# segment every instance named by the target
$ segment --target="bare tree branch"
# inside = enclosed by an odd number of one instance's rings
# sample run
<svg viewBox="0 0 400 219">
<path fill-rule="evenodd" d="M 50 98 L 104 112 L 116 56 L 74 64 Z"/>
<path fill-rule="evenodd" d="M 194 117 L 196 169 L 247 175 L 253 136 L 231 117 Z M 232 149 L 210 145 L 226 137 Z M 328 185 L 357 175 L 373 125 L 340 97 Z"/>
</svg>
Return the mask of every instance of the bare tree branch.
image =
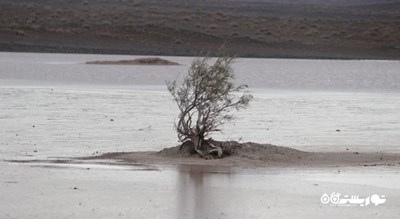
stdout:
<svg viewBox="0 0 400 219">
<path fill-rule="evenodd" d="M 221 131 L 220 127 L 228 121 L 232 120 L 233 116 L 229 114 L 233 109 L 238 110 L 247 107 L 249 103 L 253 98 L 251 94 L 247 91 L 247 85 L 240 85 L 236 86 L 234 83 L 234 75 L 231 66 L 235 59 L 231 57 L 224 57 L 218 58 L 213 65 L 209 65 L 210 58 L 209 57 L 195 59 L 192 63 L 189 69 L 188 74 L 184 79 L 182 84 L 177 86 L 177 81 L 167 82 L 167 87 L 178 107 L 180 111 L 179 120 L 176 125 L 179 140 L 182 141 L 190 140 L 194 143 L 196 151 L 202 150 L 204 138 L 211 133 Z M 241 95 L 234 94 L 242 91 Z M 213 151 L 220 151 L 213 147 Z"/>
</svg>

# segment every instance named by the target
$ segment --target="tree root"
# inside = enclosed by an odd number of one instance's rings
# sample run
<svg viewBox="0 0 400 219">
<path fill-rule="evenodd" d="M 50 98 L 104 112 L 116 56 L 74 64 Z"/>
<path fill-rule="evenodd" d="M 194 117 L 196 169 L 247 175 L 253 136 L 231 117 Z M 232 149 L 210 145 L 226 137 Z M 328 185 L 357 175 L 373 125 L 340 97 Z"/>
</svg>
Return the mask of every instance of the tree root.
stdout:
<svg viewBox="0 0 400 219">
<path fill-rule="evenodd" d="M 195 147 L 195 144 L 191 141 L 187 141 L 183 143 L 182 144 L 179 148 L 180 152 L 183 153 L 197 154 L 206 159 L 222 158 L 224 154 L 223 149 L 218 145 L 207 140 L 203 140 L 201 150 L 200 147 Z"/>
<path fill-rule="evenodd" d="M 217 152 L 218 157 L 221 158 L 222 158 L 223 152 L 221 147 L 217 146 L 216 146 L 213 144 L 209 142 L 209 145 L 213 148 L 211 149 L 206 153 L 211 154 Z"/>
</svg>

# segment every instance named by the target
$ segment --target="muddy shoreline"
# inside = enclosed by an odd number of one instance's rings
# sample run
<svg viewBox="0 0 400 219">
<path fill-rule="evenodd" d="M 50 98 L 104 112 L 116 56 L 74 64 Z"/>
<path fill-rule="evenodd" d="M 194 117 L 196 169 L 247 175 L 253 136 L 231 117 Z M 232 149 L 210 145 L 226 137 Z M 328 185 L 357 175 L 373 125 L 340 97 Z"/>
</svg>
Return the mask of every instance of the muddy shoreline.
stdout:
<svg viewBox="0 0 400 219">
<path fill-rule="evenodd" d="M 394 153 L 345 151 L 346 152 L 307 152 L 285 147 L 266 144 L 244 143 L 244 147 L 237 150 L 231 154 L 220 159 L 205 159 L 196 154 L 183 153 L 179 152 L 179 146 L 164 149 L 160 151 L 130 152 L 115 152 L 83 157 L 65 158 L 42 160 L 8 160 L 8 162 L 19 163 L 37 163 L 60 164 L 69 164 L 92 163 L 97 164 L 145 166 L 158 166 L 162 167 L 173 166 L 190 166 L 207 167 L 224 168 L 228 167 L 239 168 L 266 168 L 270 167 L 279 168 L 283 167 L 304 168 L 309 168 L 364 167 L 387 166 L 385 167 L 400 166 L 400 154 Z"/>
<path fill-rule="evenodd" d="M 99 156 L 79 158 L 77 160 L 94 161 L 116 161 L 131 165 L 183 166 L 203 166 L 224 167 L 253 168 L 284 167 L 314 167 L 318 168 L 341 167 L 363 167 L 386 166 L 400 166 L 400 154 L 370 153 L 358 153 L 360 154 L 334 152 L 330 153 L 310 153 L 303 157 L 298 159 L 289 161 L 269 160 L 254 160 L 250 158 L 239 157 L 233 156 L 220 159 L 211 159 L 207 160 L 198 156 L 190 157 L 166 157 L 159 154 L 159 152 L 121 152 L 117 153 L 107 153 Z"/>
<path fill-rule="evenodd" d="M 209 160 L 199 156 L 195 151 L 181 150 L 180 146 L 166 148 L 157 152 L 147 151 L 149 152 L 130 152 L 108 153 L 99 156 L 79 158 L 85 160 L 112 160 L 132 164 L 159 165 L 194 165 L 205 166 L 228 167 L 241 167 L 245 168 L 268 167 L 324 167 L 357 166 L 363 167 L 374 166 L 400 166 L 400 154 L 374 153 L 360 153 L 355 151 L 337 152 L 310 152 L 294 149 L 289 147 L 277 146 L 269 144 L 260 144 L 251 142 L 241 143 L 230 141 L 213 144 L 220 145 L 225 156 L 221 159 L 209 157 Z"/>
</svg>

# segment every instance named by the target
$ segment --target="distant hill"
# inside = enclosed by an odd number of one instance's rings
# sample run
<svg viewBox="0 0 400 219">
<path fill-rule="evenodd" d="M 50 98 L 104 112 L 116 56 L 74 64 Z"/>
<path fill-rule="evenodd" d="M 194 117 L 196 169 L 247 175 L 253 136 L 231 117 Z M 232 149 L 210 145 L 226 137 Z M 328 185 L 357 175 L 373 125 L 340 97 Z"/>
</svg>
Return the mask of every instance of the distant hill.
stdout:
<svg viewBox="0 0 400 219">
<path fill-rule="evenodd" d="M 258 2 L 272 3 L 283 4 L 302 4 L 323 5 L 339 5 L 344 6 L 349 5 L 353 6 L 360 5 L 368 5 L 381 4 L 396 3 L 400 3 L 400 0 L 239 0 L 237 1 Z"/>
<path fill-rule="evenodd" d="M 388 59 L 400 59 L 400 0 L 206 0 L 58 0 L 0 0 L 0 51 L 17 51 L 126 54 L 149 55 L 183 55 L 191 56 L 201 54 L 218 52 L 219 48 L 224 47 L 225 51 L 237 56 L 248 57 L 299 58 Z"/>
</svg>

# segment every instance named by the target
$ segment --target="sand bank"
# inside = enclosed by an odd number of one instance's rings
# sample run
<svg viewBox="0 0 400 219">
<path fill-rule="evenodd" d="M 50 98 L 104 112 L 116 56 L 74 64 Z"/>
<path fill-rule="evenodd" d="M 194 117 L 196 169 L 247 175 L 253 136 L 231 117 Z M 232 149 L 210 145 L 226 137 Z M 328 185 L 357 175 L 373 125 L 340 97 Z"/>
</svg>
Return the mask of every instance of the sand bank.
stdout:
<svg viewBox="0 0 400 219">
<path fill-rule="evenodd" d="M 354 151 L 336 152 L 307 152 L 285 147 L 266 144 L 260 144 L 248 142 L 246 143 L 234 143 L 230 149 L 230 155 L 224 157 L 220 159 L 205 159 L 196 154 L 187 152 L 183 153 L 179 151 L 179 146 L 164 149 L 160 151 L 134 152 L 128 152 L 108 153 L 97 156 L 78 158 L 78 160 L 108 160 L 117 161 L 130 164 L 159 165 L 191 165 L 250 168 L 255 167 L 347 167 L 391 166 L 400 166 L 400 154 L 395 154 L 375 152 L 363 153 Z"/>
<path fill-rule="evenodd" d="M 85 63 L 87 64 L 95 64 L 114 65 L 179 65 L 178 63 L 167 60 L 160 58 L 136 58 L 138 59 L 131 60 L 127 60 L 107 61 L 89 61 Z"/>
</svg>

